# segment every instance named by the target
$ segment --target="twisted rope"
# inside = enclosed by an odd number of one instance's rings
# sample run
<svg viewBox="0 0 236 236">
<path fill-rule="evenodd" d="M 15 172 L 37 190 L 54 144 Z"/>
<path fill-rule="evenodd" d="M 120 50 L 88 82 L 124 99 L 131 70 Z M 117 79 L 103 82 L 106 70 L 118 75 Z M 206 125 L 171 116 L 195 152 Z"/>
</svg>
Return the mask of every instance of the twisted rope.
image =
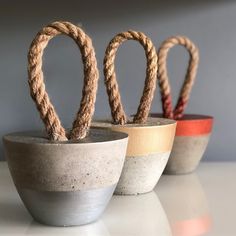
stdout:
<svg viewBox="0 0 236 236">
<path fill-rule="evenodd" d="M 31 44 L 28 55 L 28 81 L 32 98 L 35 102 L 41 118 L 45 126 L 47 132 L 51 140 L 61 140 L 59 141 L 70 139 L 81 139 L 85 137 L 91 122 L 92 116 L 94 112 L 94 106 L 96 98 L 98 75 L 97 64 L 95 54 L 91 40 L 80 28 L 68 22 L 55 22 L 45 27 L 40 31 L 38 33 Z M 62 126 L 59 118 L 53 106 L 45 89 L 44 78 L 42 70 L 42 58 L 44 50 L 51 39 L 60 34 L 66 35 L 72 38 L 78 46 L 82 55 L 82 59 L 84 67 L 84 84 L 82 93 L 82 97 L 79 110 L 73 123 L 72 129 L 67 138 L 65 130 Z"/>
<path fill-rule="evenodd" d="M 154 46 L 151 40 L 147 36 L 140 32 L 132 31 L 128 31 L 117 34 L 110 42 L 106 50 L 104 60 L 104 67 L 105 83 L 109 100 L 111 111 L 112 116 L 114 123 L 124 125 L 127 121 L 127 120 L 122 104 L 117 81 L 116 76 L 114 64 L 116 55 L 118 48 L 124 41 L 129 40 L 135 40 L 139 42 L 143 47 L 145 51 L 147 62 L 146 76 L 144 88 L 143 92 L 137 112 L 133 120 L 134 123 L 145 123 L 147 119 L 153 98 L 156 86 L 157 66 L 157 54 Z"/>
<path fill-rule="evenodd" d="M 195 80 L 199 61 L 199 54 L 198 49 L 191 40 L 186 37 L 182 36 L 176 36 L 168 38 L 164 41 L 159 49 L 158 56 L 158 77 L 159 85 L 161 90 L 162 102 L 164 117 L 177 119 L 181 118 L 188 102 L 191 90 Z M 188 51 L 190 56 L 189 63 L 187 71 L 184 82 L 182 86 L 176 107 L 173 112 L 172 104 L 171 93 L 167 71 L 167 55 L 169 50 L 176 45 L 181 45 L 185 47 Z"/>
</svg>

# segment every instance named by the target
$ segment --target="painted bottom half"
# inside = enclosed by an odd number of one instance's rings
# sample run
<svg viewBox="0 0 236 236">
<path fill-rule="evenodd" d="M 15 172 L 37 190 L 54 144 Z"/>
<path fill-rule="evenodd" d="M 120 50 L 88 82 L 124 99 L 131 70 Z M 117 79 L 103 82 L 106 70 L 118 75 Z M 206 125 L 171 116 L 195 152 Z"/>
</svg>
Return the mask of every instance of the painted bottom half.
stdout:
<svg viewBox="0 0 236 236">
<path fill-rule="evenodd" d="M 55 226 L 71 226 L 87 224 L 97 220 L 103 212 L 108 204 L 112 196 L 117 184 L 97 189 L 61 192 L 42 191 L 38 191 L 27 189 L 18 188 L 18 191 L 21 198 L 26 207 L 34 219 L 40 223 Z"/>
</svg>

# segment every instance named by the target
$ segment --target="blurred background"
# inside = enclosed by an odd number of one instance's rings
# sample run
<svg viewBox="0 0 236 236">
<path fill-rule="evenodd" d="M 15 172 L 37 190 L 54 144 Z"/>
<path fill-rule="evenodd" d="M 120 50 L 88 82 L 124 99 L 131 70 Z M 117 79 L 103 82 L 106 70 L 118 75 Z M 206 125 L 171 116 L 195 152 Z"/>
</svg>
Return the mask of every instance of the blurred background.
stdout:
<svg viewBox="0 0 236 236">
<path fill-rule="evenodd" d="M 235 28 L 236 16 L 236 2 L 223 0 L 194 0 L 148 0 L 138 1 L 131 0 L 107 1 L 103 0 L 97 1 L 88 0 L 84 1 L 18 1 L 9 0 L 0 2 L 0 76 L 0 136 L 10 132 L 44 128 L 35 107 L 30 97 L 27 81 L 27 54 L 29 46 L 36 33 L 44 26 L 56 20 L 65 20 L 80 25 L 93 40 L 93 44 L 95 48 L 100 72 L 100 79 L 96 105 L 95 118 L 110 117 L 110 112 L 108 100 L 103 81 L 103 59 L 106 46 L 112 37 L 119 32 L 131 29 L 144 32 L 150 37 L 157 49 L 165 38 L 174 35 L 186 35 L 200 48 L 200 64 L 196 80 L 186 112 L 200 114 L 211 115 L 215 117 L 214 130 L 208 148 L 205 154 L 204 161 L 236 161 L 235 146 L 236 136 L 234 119 L 236 118 L 236 110 L 233 105 L 236 100 L 235 88 L 236 84 L 236 32 Z M 60 36 L 51 40 L 45 52 L 43 68 L 47 90 L 64 126 L 70 127 L 80 102 L 83 77 L 83 70 L 80 53 L 75 44 L 69 37 Z M 136 112 L 144 84 L 146 59 L 143 49 L 137 42 L 131 41 L 123 44 L 117 53 L 116 66 L 117 77 L 124 106 L 127 114 L 132 114 Z M 185 74 L 188 61 L 188 53 L 184 48 L 177 46 L 170 51 L 168 59 L 168 72 L 171 83 L 173 97 L 176 101 Z M 152 112 L 162 112 L 158 88 L 152 106 Z M 0 160 L 4 160 L 2 144 L 0 150 Z"/>
</svg>

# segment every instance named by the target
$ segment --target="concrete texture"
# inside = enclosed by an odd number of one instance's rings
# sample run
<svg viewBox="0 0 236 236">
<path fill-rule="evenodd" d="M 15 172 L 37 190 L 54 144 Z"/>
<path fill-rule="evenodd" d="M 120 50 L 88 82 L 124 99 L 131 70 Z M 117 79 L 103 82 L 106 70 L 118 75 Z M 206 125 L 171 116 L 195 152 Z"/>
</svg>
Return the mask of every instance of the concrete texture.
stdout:
<svg viewBox="0 0 236 236">
<path fill-rule="evenodd" d="M 152 154 L 144 156 L 133 156 L 135 157 L 127 156 L 126 158 L 122 173 L 115 191 L 115 194 L 124 195 L 137 194 L 146 193 L 152 191 L 156 185 L 165 168 L 170 155 L 170 151 L 165 153 L 160 153 Z"/>
<path fill-rule="evenodd" d="M 36 191 L 28 189 L 18 188 L 18 192 L 27 209 L 35 220 L 41 223 L 53 226 L 73 226 L 86 224 L 97 220 L 104 211 L 106 207 L 112 196 L 116 186 L 116 185 L 107 186 L 103 188 L 65 192 L 45 191 Z"/>
<path fill-rule="evenodd" d="M 235 86 L 236 36 L 235 26 L 236 18 L 236 0 L 147 0 L 143 1 L 131 0 L 110 1 L 106 0 L 94 1 L 90 0 L 82 1 L 78 0 L 62 1 L 54 0 L 37 2 L 28 0 L 16 1 L 15 0 L 1 1 L 0 14 L 0 26 L 1 30 L 0 45 L 0 109 L 1 113 L 0 126 L 0 135 L 23 130 L 42 129 L 43 125 L 33 103 L 30 98 L 27 80 L 27 52 L 32 39 L 41 27 L 50 22 L 60 19 L 67 20 L 80 25 L 92 37 L 96 52 L 100 73 L 100 77 L 95 115 L 99 118 L 108 117 L 110 113 L 107 96 L 103 80 L 102 66 L 105 49 L 109 41 L 116 33 L 130 29 L 142 31 L 152 38 L 154 45 L 158 48 L 164 39 L 175 34 L 186 35 L 194 41 L 200 50 L 200 62 L 196 80 L 187 109 L 185 113 L 209 114 L 215 117 L 214 130 L 204 160 L 209 161 L 236 161 L 235 148 L 236 133 L 231 120 L 236 116 L 236 109 L 232 109 L 232 101 L 236 100 Z M 64 127 L 70 127 L 80 100 L 83 80 L 83 69 L 78 49 L 72 40 L 67 37 L 59 36 L 50 42 L 45 52 L 43 66 L 47 91 L 60 116 Z M 140 45 L 135 42 L 125 42 L 119 49 L 116 60 L 116 72 L 123 103 L 127 114 L 135 114 L 144 84 L 146 64 L 144 52 Z M 185 74 L 188 57 L 186 50 L 180 47 L 174 47 L 168 55 L 168 71 L 172 88 L 173 98 L 175 102 Z M 151 112 L 161 112 L 161 106 L 159 92 L 157 88 Z M 3 149 L 0 145 L 0 159 L 3 159 Z"/>
<path fill-rule="evenodd" d="M 189 173 L 195 170 L 197 167 L 199 163 L 202 158 L 208 144 L 209 138 L 210 138 L 210 134 L 204 134 L 206 135 L 192 136 L 176 136 L 174 142 L 171 154 L 168 162 L 166 167 L 164 171 L 165 174 L 182 174 Z"/>
<path fill-rule="evenodd" d="M 17 133 L 4 136 L 4 143 L 6 151 L 6 156 L 13 179 L 17 187 L 26 188 L 44 191 L 72 191 L 99 188 L 116 184 L 120 176 L 124 161 L 128 139 L 126 134 L 105 131 L 103 130 L 91 130 L 89 137 L 81 143 L 71 142 L 53 142 L 49 141 L 45 138 L 36 137 L 31 133 Z M 100 139 L 100 142 L 93 142 L 93 139 Z"/>
</svg>

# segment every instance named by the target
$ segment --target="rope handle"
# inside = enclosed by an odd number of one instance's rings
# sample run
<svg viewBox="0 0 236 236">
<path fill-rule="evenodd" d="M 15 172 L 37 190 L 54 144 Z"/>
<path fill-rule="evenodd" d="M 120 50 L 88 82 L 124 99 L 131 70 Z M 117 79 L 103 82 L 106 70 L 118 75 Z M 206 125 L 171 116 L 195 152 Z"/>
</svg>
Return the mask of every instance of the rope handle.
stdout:
<svg viewBox="0 0 236 236">
<path fill-rule="evenodd" d="M 94 50 L 91 39 L 85 34 L 83 30 L 69 22 L 59 22 L 59 21 L 48 25 L 38 32 L 38 33 L 32 42 L 28 54 L 28 80 L 31 96 L 34 101 L 35 102 L 41 118 L 44 124 L 50 140 L 55 140 L 62 141 L 70 139 L 82 139 L 86 136 L 89 129 L 94 110 L 98 79 L 98 74 L 97 63 Z M 60 34 L 66 35 L 72 38 L 78 46 L 82 55 L 82 59 L 84 67 L 84 82 L 81 101 L 79 110 L 73 123 L 72 129 L 68 135 L 66 135 L 66 131 L 62 126 L 59 118 L 53 106 L 45 89 L 44 78 L 42 70 L 42 59 L 44 50 L 51 39 Z"/>
<path fill-rule="evenodd" d="M 199 52 L 196 46 L 191 40 L 184 36 L 176 36 L 168 38 L 164 41 L 159 49 L 158 54 L 158 79 L 161 92 L 162 100 L 163 113 L 164 117 L 174 119 L 179 119 L 183 117 L 183 113 L 187 105 L 191 91 L 193 85 L 195 80 L 199 61 Z M 180 91 L 180 94 L 175 108 L 173 112 L 172 104 L 171 91 L 167 71 L 167 55 L 170 49 L 176 45 L 181 45 L 185 47 L 188 51 L 190 56 L 188 67 L 184 82 Z"/>
<path fill-rule="evenodd" d="M 133 123 L 145 123 L 147 119 L 153 98 L 156 86 L 157 68 L 157 55 L 156 50 L 150 38 L 141 32 L 132 31 L 123 32 L 118 34 L 111 40 L 106 49 L 104 60 L 104 69 L 105 83 L 109 100 L 113 122 L 116 124 L 124 125 L 127 121 L 127 118 L 122 105 L 121 98 L 116 77 L 115 68 L 114 64 L 117 50 L 120 45 L 127 40 L 134 40 L 139 42 L 143 47 L 145 51 L 147 61 L 146 76 L 143 92 L 137 112 L 133 119 Z"/>
</svg>

